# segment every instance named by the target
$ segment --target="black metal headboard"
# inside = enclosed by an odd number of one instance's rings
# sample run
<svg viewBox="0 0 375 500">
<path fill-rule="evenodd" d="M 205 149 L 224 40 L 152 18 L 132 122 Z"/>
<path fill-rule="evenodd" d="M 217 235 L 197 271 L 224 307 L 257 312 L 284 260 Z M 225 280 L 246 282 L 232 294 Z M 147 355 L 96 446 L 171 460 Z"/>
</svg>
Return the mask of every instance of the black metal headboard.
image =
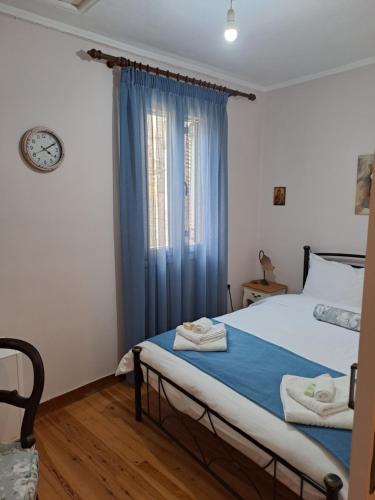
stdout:
<svg viewBox="0 0 375 500">
<path fill-rule="evenodd" d="M 338 253 L 336 252 L 332 253 L 324 252 L 314 252 L 315 254 L 328 259 L 329 260 L 335 260 L 343 262 L 348 264 L 356 268 L 363 268 L 365 265 L 364 261 L 366 257 L 365 255 L 355 254 Z M 305 244 L 304 249 L 304 257 L 303 280 L 303 285 L 304 287 L 308 274 L 310 257 L 311 247 Z"/>
</svg>

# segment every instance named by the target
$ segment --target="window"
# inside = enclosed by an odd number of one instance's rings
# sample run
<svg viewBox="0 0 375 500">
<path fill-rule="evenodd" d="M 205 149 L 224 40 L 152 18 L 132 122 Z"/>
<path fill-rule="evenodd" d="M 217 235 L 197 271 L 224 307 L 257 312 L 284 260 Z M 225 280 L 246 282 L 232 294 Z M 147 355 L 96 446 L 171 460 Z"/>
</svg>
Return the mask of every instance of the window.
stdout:
<svg viewBox="0 0 375 500">
<path fill-rule="evenodd" d="M 187 244 L 192 245 L 198 242 L 198 238 L 197 215 L 196 211 L 197 189 L 197 168 L 198 160 L 197 156 L 198 148 L 198 129 L 199 123 L 197 119 L 189 118 L 185 120 L 184 135 L 184 152 L 185 174 L 184 190 L 185 200 L 185 240 Z"/>
<path fill-rule="evenodd" d="M 149 243 L 150 248 L 168 247 L 170 243 L 169 230 L 168 185 L 168 118 L 167 114 L 156 112 L 147 113 L 147 129 L 148 173 L 147 177 L 148 183 L 148 211 Z M 197 207 L 198 179 L 197 173 L 198 157 L 198 136 L 199 122 L 197 118 L 189 117 L 184 122 L 184 224 L 185 244 L 194 246 L 198 241 Z"/>
<path fill-rule="evenodd" d="M 165 247 L 169 246 L 168 215 L 168 199 L 167 154 L 167 115 L 159 113 L 147 113 L 147 142 L 148 160 L 147 164 L 148 172 L 148 188 L 149 246 L 152 248 Z"/>
</svg>

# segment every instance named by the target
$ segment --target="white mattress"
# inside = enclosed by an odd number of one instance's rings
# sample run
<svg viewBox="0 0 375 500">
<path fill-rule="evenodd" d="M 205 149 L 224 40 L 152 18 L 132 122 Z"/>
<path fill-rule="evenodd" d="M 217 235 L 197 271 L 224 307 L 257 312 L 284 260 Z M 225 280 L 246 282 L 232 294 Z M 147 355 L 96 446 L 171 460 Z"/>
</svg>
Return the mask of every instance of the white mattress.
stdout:
<svg viewBox="0 0 375 500">
<path fill-rule="evenodd" d="M 343 480 L 344 486 L 340 498 L 346 499 L 348 494 L 348 473 L 338 460 L 317 443 L 291 425 L 285 422 L 185 361 L 152 343 L 145 341 L 140 344 L 142 348 L 141 359 L 203 401 L 219 413 L 227 420 L 278 454 L 319 483 L 323 484 L 323 478 L 328 473 L 338 474 Z M 303 295 L 276 296 L 263 300 L 247 308 L 219 317 L 220 321 L 283 347 L 306 358 L 343 373 L 349 373 L 351 364 L 357 360 L 359 333 L 317 321 L 313 316 L 314 306 L 321 301 L 317 298 L 308 297 Z M 267 456 L 220 421 L 215 421 L 215 425 L 220 436 L 260 465 L 267 464 Z M 202 410 L 195 403 L 169 385 L 167 391 L 168 397 L 178 409 L 194 418 L 200 416 Z M 289 471 L 280 466 L 277 477 L 294 491 L 299 492 L 299 480 Z M 133 357 L 130 351 L 120 361 L 117 374 L 127 373 L 133 369 Z M 305 487 L 305 498 L 322 498 L 315 491 Z M 157 389 L 156 380 L 149 375 L 150 383 Z M 208 420 L 201 422 L 209 428 Z"/>
</svg>

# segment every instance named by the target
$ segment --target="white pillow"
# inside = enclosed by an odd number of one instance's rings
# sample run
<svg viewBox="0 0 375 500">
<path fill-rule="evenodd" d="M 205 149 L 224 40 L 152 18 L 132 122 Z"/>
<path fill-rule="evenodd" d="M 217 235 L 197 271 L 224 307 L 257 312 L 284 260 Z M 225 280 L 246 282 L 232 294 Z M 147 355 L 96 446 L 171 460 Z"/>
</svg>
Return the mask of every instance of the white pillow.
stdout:
<svg viewBox="0 0 375 500">
<path fill-rule="evenodd" d="M 362 300 L 364 276 L 364 268 L 358 269 L 352 267 L 352 266 L 336 262 L 326 260 L 315 254 L 311 253 L 309 270 L 306 282 L 304 287 L 303 294 L 317 298 L 322 302 L 338 304 L 361 308 Z"/>
</svg>

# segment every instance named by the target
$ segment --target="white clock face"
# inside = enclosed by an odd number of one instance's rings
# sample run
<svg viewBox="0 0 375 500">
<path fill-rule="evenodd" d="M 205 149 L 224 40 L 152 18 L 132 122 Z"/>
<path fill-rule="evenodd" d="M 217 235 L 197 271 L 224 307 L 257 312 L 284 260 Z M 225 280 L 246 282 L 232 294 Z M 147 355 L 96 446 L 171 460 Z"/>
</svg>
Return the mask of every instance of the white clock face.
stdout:
<svg viewBox="0 0 375 500">
<path fill-rule="evenodd" d="M 30 133 L 27 138 L 25 146 L 27 158 L 33 166 L 39 169 L 48 171 L 56 168 L 62 158 L 62 145 L 56 136 L 47 131 L 37 130 Z"/>
</svg>

